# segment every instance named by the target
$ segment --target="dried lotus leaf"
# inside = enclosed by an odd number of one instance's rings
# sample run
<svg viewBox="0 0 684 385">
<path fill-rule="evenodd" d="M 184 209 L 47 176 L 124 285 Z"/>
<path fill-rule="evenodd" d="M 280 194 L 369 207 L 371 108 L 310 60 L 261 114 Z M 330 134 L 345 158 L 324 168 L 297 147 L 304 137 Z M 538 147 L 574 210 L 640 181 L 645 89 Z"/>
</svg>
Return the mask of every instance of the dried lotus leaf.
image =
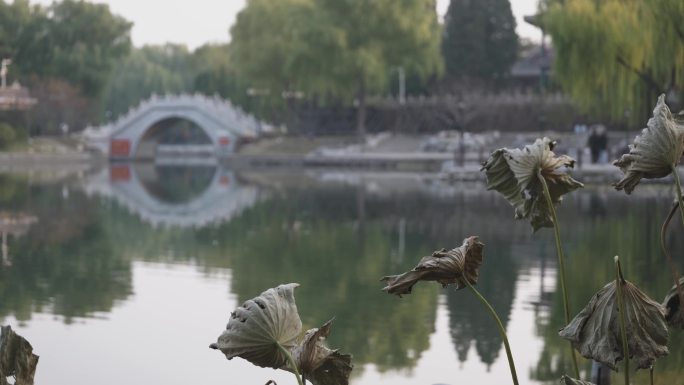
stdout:
<svg viewBox="0 0 684 385">
<path fill-rule="evenodd" d="M 27 340 L 14 332 L 10 326 L 2 326 L 0 329 L 0 385 L 8 385 L 6 378 L 10 376 L 14 376 L 16 385 L 33 385 L 35 373 L 39 358 L 37 355 L 33 354 L 33 348 Z"/>
<path fill-rule="evenodd" d="M 619 321 L 619 308 L 617 298 L 616 282 L 614 281 L 606 285 L 593 296 L 589 303 L 567 326 L 560 330 L 559 335 L 570 341 L 573 347 L 579 351 L 582 356 L 604 363 L 613 370 L 617 370 L 616 363 L 624 358 Z M 628 348 L 631 361 L 635 362 L 637 367 L 642 369 L 651 367 L 656 359 L 669 353 L 667 346 L 668 332 L 665 320 L 665 310 L 661 305 L 651 299 L 634 285 L 625 279 L 622 284 L 623 299 L 625 310 L 625 322 L 628 339 Z"/>
<path fill-rule="evenodd" d="M 353 368 L 351 361 L 351 355 L 339 353 L 338 351 L 328 348 L 325 343 L 325 339 L 329 336 L 332 323 L 332 319 L 320 327 L 308 330 L 300 344 L 295 347 L 292 352 L 294 360 L 302 374 L 315 385 L 348 385 L 350 374 Z"/>
<path fill-rule="evenodd" d="M 612 164 L 619 167 L 624 174 L 623 178 L 614 185 L 617 190 L 624 190 L 629 195 L 642 179 L 662 178 L 670 174 L 674 165 L 678 164 L 684 150 L 684 127 L 681 120 L 672 116 L 671 111 L 665 103 L 665 94 L 659 97 L 653 112 L 653 117 L 649 119 L 647 126 L 629 147 L 629 153 L 623 155 Z"/>
<path fill-rule="evenodd" d="M 276 368 L 280 368 L 286 364 L 287 358 L 279 348 L 278 344 L 288 350 L 294 348 L 302 329 L 302 325 L 294 299 L 294 289 L 299 285 L 295 283 L 290 283 L 266 290 L 257 297 L 247 301 L 232 313 L 226 329 L 219 337 L 217 342 L 210 345 L 211 348 L 221 350 L 229 360 L 238 356 L 258 366 Z"/>
<path fill-rule="evenodd" d="M 402 295 L 410 294 L 414 285 L 419 281 L 436 281 L 443 285 L 456 284 L 458 290 L 467 286 L 466 280 L 472 285 L 477 283 L 480 265 L 482 264 L 484 244 L 480 242 L 476 235 L 465 239 L 462 246 L 448 251 L 444 249 L 435 252 L 431 255 L 423 257 L 416 267 L 403 274 L 384 277 L 380 280 L 387 282 L 387 286 L 382 289 L 390 294 Z"/>
<path fill-rule="evenodd" d="M 587 381 L 577 380 L 572 378 L 565 375 L 561 378 L 561 381 L 560 381 L 562 385 L 594 385 L 596 384 Z"/>
<path fill-rule="evenodd" d="M 665 318 L 668 325 L 675 328 L 684 329 L 684 311 L 683 313 L 677 289 L 677 285 L 673 285 L 663 301 L 663 305 L 665 308 Z M 679 285 L 684 287 L 684 276 L 679 279 Z"/>
<path fill-rule="evenodd" d="M 487 189 L 500 192 L 510 204 L 514 207 L 516 219 L 528 218 L 535 231 L 542 227 L 553 227 L 552 215 L 544 196 L 543 187 L 539 179 L 538 172 L 543 177 L 548 186 L 551 199 L 554 205 L 560 204 L 563 195 L 582 187 L 583 184 L 573 179 L 565 170 L 574 167 L 575 161 L 571 157 L 564 155 L 556 156 L 553 150 L 555 142 L 545 136 L 521 149 L 510 149 L 504 148 L 494 151 L 482 167 L 486 174 L 487 180 Z"/>
</svg>

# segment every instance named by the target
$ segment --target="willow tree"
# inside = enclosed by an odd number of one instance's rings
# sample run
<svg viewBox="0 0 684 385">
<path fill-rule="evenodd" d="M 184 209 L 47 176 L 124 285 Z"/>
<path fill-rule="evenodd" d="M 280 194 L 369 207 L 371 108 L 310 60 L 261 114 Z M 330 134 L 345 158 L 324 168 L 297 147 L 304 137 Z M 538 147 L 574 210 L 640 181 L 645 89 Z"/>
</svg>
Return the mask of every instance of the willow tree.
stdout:
<svg viewBox="0 0 684 385">
<path fill-rule="evenodd" d="M 555 77 L 575 101 L 579 107 L 589 112 L 615 119 L 621 119 L 631 111 L 632 122 L 645 120 L 649 116 L 651 107 L 659 94 L 680 95 L 684 78 L 684 23 L 684 2 L 677 0 L 605 0 L 598 2 L 594 0 L 548 0 L 543 3 L 543 26 L 551 36 L 556 53 Z"/>
<path fill-rule="evenodd" d="M 168 44 L 164 45 L 150 45 L 139 48 L 134 48 L 127 58 L 119 62 L 113 71 L 102 93 L 101 101 L 105 119 L 114 118 L 136 105 L 153 94 L 161 95 L 165 94 L 186 92 L 190 90 L 189 67 L 190 53 L 184 45 Z"/>
<path fill-rule="evenodd" d="M 322 15 L 320 26 L 327 26 L 332 32 L 330 36 L 337 37 L 334 41 L 338 46 L 332 50 L 336 58 L 333 64 L 325 74 L 329 78 L 331 89 L 339 96 L 346 97 L 355 96 L 357 107 L 357 131 L 360 136 L 365 135 L 366 98 L 369 93 L 379 92 L 385 89 L 392 72 L 401 66 L 407 73 L 423 78 L 442 71 L 443 65 L 440 53 L 440 31 L 437 19 L 435 0 L 398 1 L 392 0 L 318 0 L 317 4 Z"/>
<path fill-rule="evenodd" d="M 304 75 L 292 65 L 293 52 L 297 52 L 298 38 L 301 30 L 306 22 L 304 15 L 306 8 L 311 6 L 311 0 L 248 0 L 245 7 L 237 15 L 235 24 L 231 27 L 231 42 L 229 48 L 229 53 L 238 76 L 246 82 L 247 87 L 252 89 L 254 94 L 269 99 L 272 104 L 279 104 L 282 91 L 298 90 Z"/>
<path fill-rule="evenodd" d="M 272 98 L 279 97 L 283 91 L 303 91 L 305 95 L 351 103 L 356 100 L 358 108 L 357 129 L 361 135 L 365 134 L 365 115 L 367 94 L 385 91 L 392 73 L 402 66 L 408 74 L 424 78 L 442 70 L 442 62 L 439 50 L 440 33 L 434 0 L 397 1 L 391 0 L 284 0 L 275 2 L 267 0 L 249 0 L 232 28 L 231 56 L 240 75 L 263 93 L 270 92 Z"/>
</svg>

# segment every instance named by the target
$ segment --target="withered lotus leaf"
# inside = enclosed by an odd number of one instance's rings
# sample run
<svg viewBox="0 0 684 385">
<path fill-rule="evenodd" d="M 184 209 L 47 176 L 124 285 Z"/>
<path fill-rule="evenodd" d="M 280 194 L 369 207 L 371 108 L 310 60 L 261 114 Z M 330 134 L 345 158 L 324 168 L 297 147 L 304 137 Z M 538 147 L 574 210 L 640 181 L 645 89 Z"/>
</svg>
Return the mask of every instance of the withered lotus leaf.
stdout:
<svg viewBox="0 0 684 385">
<path fill-rule="evenodd" d="M 487 189 L 498 191 L 515 208 L 515 219 L 529 218 L 532 226 L 535 231 L 542 227 L 553 227 L 552 215 L 544 196 L 543 187 L 538 176 L 539 171 L 547 183 L 552 202 L 556 205 L 560 203 L 563 195 L 584 186 L 573 178 L 565 170 L 574 166 L 575 160 L 566 155 L 556 156 L 552 150 L 556 143 L 549 138 L 544 137 L 521 149 L 512 149 L 504 148 L 494 151 L 483 165 L 482 170 L 484 170 L 487 178 Z"/>
<path fill-rule="evenodd" d="M 577 380 L 572 378 L 565 375 L 561 377 L 561 381 L 560 381 L 562 385 L 594 385 L 596 384 L 587 381 Z"/>
<path fill-rule="evenodd" d="M 8 385 L 7 377 L 14 377 L 16 381 L 15 385 L 33 385 L 35 373 L 39 358 L 37 355 L 33 354 L 33 349 L 30 343 L 24 338 L 14 332 L 10 326 L 2 326 L 0 329 L 0 385 Z"/>
<path fill-rule="evenodd" d="M 682 311 L 680 300 L 677 289 L 677 285 L 673 285 L 663 301 L 663 305 L 665 308 L 665 318 L 668 325 L 675 328 L 684 329 L 684 314 Z M 684 277 L 680 277 L 679 282 L 680 286 L 684 287 Z"/>
<path fill-rule="evenodd" d="M 620 331 L 619 309 L 617 295 L 616 282 L 614 281 L 605 286 L 594 295 L 587 306 L 566 326 L 558 334 L 571 342 L 572 346 L 576 349 L 585 357 L 604 363 L 612 369 L 616 370 L 616 363 L 623 359 L 623 348 Z M 622 287 L 625 321 L 630 359 L 636 363 L 637 368 L 650 368 L 656 359 L 669 353 L 667 348 L 668 332 L 665 320 L 665 309 L 628 281 L 623 280 Z"/>
<path fill-rule="evenodd" d="M 624 190 L 627 194 L 631 193 L 642 178 L 660 178 L 670 174 L 673 166 L 677 164 L 684 150 L 684 121 L 680 118 L 674 117 L 665 103 L 665 94 L 659 97 L 653 112 L 653 117 L 649 119 L 647 126 L 629 147 L 629 153 L 623 155 L 612 164 L 619 167 L 624 174 L 623 178 L 614 185 L 617 190 Z"/>
<path fill-rule="evenodd" d="M 247 301 L 232 313 L 226 329 L 218 338 L 216 343 L 210 345 L 211 348 L 221 350 L 229 360 L 238 356 L 258 366 L 278 369 L 286 364 L 287 359 L 278 346 L 279 345 L 288 350 L 294 348 L 302 330 L 302 325 L 294 299 L 294 289 L 300 285 L 296 283 L 290 283 L 266 290 L 257 297 Z"/>
<path fill-rule="evenodd" d="M 348 385 L 349 381 L 349 377 L 353 367 L 351 363 L 352 355 L 339 353 L 339 351 L 328 348 L 325 343 L 325 339 L 329 336 L 332 324 L 332 319 L 320 327 L 308 330 L 305 334 L 301 342 L 291 351 L 295 362 L 302 374 L 315 385 Z"/>
<path fill-rule="evenodd" d="M 465 239 L 460 247 L 450 250 L 442 249 L 422 258 L 418 264 L 411 270 L 399 275 L 386 276 L 380 279 L 388 284 L 382 289 L 390 294 L 402 295 L 411 293 L 412 287 L 419 281 L 436 281 L 443 285 L 456 284 L 458 290 L 466 286 L 466 280 L 473 285 L 477 283 L 479 268 L 482 263 L 484 244 L 480 242 L 478 236 L 472 236 Z"/>
</svg>

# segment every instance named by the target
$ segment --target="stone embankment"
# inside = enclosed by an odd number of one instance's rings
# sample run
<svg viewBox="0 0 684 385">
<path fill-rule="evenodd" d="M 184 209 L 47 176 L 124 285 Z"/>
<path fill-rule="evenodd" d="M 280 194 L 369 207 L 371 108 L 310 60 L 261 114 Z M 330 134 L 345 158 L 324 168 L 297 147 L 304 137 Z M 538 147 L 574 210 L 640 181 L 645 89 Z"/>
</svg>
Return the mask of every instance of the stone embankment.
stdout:
<svg viewBox="0 0 684 385">
<path fill-rule="evenodd" d="M 98 158 L 86 153 L 50 154 L 28 153 L 0 153 L 0 172 L 26 172 L 31 171 L 60 172 L 67 169 L 71 171 L 86 171 L 92 168 L 97 164 L 102 162 Z"/>
<path fill-rule="evenodd" d="M 319 138 L 272 138 L 243 148 L 237 153 L 222 159 L 223 164 L 232 168 L 248 168 L 253 167 L 276 168 L 308 167 L 315 168 L 348 169 L 363 171 L 418 172 L 436 174 L 444 179 L 459 181 L 476 180 L 481 178 L 480 166 L 494 149 L 504 147 L 521 147 L 534 141 L 536 137 L 548 136 L 558 140 L 557 152 L 570 154 L 578 161 L 573 174 L 580 175 L 591 183 L 605 183 L 620 180 L 620 171 L 609 163 L 624 151 L 635 133 L 610 133 L 607 148 L 602 156 L 601 163 L 589 163 L 590 156 L 586 147 L 587 135 L 554 132 L 532 133 L 504 133 L 492 132 L 481 134 L 451 132 L 435 135 L 400 135 L 385 133 L 369 136 L 365 143 L 360 144 L 353 138 L 339 138 L 337 142 L 331 141 L 324 142 Z"/>
</svg>

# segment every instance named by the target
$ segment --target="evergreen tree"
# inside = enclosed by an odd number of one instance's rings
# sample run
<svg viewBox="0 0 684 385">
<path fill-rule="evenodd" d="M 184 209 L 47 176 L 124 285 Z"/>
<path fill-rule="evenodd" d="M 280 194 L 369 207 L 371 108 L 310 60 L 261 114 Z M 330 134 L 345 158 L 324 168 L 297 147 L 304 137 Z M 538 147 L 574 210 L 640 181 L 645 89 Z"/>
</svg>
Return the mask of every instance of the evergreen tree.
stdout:
<svg viewBox="0 0 684 385">
<path fill-rule="evenodd" d="M 499 79 L 505 76 L 516 59 L 518 44 L 518 37 L 515 31 L 516 23 L 512 13 L 509 0 L 451 0 L 445 19 L 444 36 L 442 42 L 442 48 L 447 74 L 454 78 L 474 78 L 488 81 Z"/>
</svg>

